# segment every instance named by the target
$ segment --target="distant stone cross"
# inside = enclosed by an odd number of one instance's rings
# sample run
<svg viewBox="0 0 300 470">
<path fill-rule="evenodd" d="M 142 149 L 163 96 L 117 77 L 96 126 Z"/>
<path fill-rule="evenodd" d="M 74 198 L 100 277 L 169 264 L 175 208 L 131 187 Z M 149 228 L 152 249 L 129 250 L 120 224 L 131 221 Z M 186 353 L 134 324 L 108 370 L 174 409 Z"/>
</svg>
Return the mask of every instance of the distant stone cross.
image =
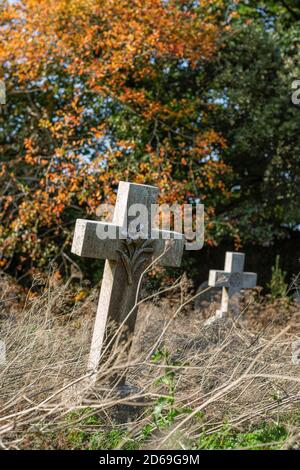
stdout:
<svg viewBox="0 0 300 470">
<path fill-rule="evenodd" d="M 112 321 L 117 328 L 124 323 L 127 332 L 126 337 L 129 344 L 133 334 L 136 320 L 137 310 L 136 306 L 137 292 L 141 275 L 145 269 L 154 259 L 158 258 L 158 263 L 167 266 L 180 266 L 184 245 L 183 235 L 175 232 L 159 230 L 153 230 L 153 213 L 151 209 L 156 202 L 158 194 L 158 188 L 152 186 L 120 182 L 118 188 L 117 199 L 112 223 L 77 219 L 72 248 L 73 253 L 83 257 L 102 259 L 106 260 L 104 270 L 88 365 L 89 370 L 96 370 L 100 362 L 106 336 L 106 325 Z M 129 215 L 136 204 L 140 205 L 145 208 L 147 215 L 139 225 L 141 236 L 132 238 L 128 232 L 129 224 L 135 221 L 133 216 Z M 102 234 L 107 233 L 108 237 L 104 239 Z"/>
<path fill-rule="evenodd" d="M 223 271 L 214 270 L 210 270 L 208 285 L 212 287 L 222 287 L 221 309 L 217 311 L 215 316 L 209 319 L 209 323 L 218 318 L 221 318 L 229 312 L 236 317 L 239 313 L 239 305 L 240 293 L 242 289 L 255 288 L 257 281 L 257 273 L 245 272 L 244 273 L 245 253 L 227 252 L 225 260 L 225 266 Z"/>
</svg>

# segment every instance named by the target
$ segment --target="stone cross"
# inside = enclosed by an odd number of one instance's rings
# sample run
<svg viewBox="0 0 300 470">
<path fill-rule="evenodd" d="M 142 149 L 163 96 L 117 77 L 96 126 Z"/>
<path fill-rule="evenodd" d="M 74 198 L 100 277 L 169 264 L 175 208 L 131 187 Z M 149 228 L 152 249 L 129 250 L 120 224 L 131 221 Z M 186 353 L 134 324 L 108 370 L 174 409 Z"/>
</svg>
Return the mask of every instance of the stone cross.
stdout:
<svg viewBox="0 0 300 470">
<path fill-rule="evenodd" d="M 72 248 L 72 253 L 88 258 L 105 259 L 105 264 L 91 347 L 88 365 L 89 370 L 96 370 L 102 358 L 103 347 L 107 342 L 105 338 L 107 324 L 111 322 L 117 327 L 126 326 L 126 338 L 129 348 L 136 321 L 137 310 L 136 305 L 138 288 L 141 275 L 145 269 L 157 257 L 159 264 L 167 266 L 180 266 L 184 245 L 183 234 L 164 230 L 153 230 L 154 213 L 150 210 L 156 202 L 158 194 L 158 188 L 152 186 L 120 182 L 118 188 L 117 199 L 112 222 L 77 219 Z M 143 236 L 131 237 L 128 230 L 130 225 L 134 222 L 131 209 L 138 205 L 145 209 L 145 214 L 137 230 Z M 103 237 L 103 233 L 107 233 L 107 238 Z"/>
<path fill-rule="evenodd" d="M 254 288 L 256 286 L 257 278 L 257 273 L 244 272 L 245 253 L 227 252 L 225 260 L 225 266 L 223 271 L 214 270 L 210 270 L 208 285 L 212 287 L 222 287 L 221 309 L 217 311 L 215 316 L 209 319 L 208 323 L 211 323 L 215 319 L 224 317 L 229 312 L 235 316 L 239 315 L 239 305 L 240 293 L 242 289 Z"/>
</svg>

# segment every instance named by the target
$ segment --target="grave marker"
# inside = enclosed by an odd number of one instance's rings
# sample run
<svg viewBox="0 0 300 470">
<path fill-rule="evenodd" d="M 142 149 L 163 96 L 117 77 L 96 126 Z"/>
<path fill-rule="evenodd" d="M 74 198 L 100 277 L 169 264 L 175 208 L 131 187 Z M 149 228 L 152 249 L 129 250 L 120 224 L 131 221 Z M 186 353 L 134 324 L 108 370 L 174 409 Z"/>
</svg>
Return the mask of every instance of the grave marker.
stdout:
<svg viewBox="0 0 300 470">
<path fill-rule="evenodd" d="M 257 273 L 245 272 L 244 273 L 245 253 L 227 252 L 226 254 L 224 270 L 210 270 L 208 285 L 212 287 L 222 287 L 222 293 L 221 306 L 220 310 L 217 310 L 216 315 L 208 320 L 207 324 L 211 323 L 215 320 L 223 317 L 230 313 L 234 316 L 239 315 L 239 306 L 240 294 L 242 289 L 247 289 L 256 287 L 257 279 Z"/>
<path fill-rule="evenodd" d="M 137 291 L 141 274 L 144 270 L 154 259 L 159 258 L 159 264 L 167 266 L 180 266 L 184 245 L 183 235 L 176 232 L 160 230 L 153 230 L 152 223 L 155 215 L 151 211 L 151 205 L 156 203 L 158 188 L 152 186 L 120 182 L 118 189 L 117 199 L 112 223 L 77 219 L 71 252 L 80 256 L 106 260 L 104 270 L 92 341 L 88 365 L 88 370 L 96 370 L 100 362 L 103 349 L 107 324 L 111 321 L 118 327 L 124 323 L 127 328 L 127 339 L 131 338 L 134 331 L 137 312 L 136 303 Z M 140 237 L 132 238 L 128 230 L 136 215 L 130 216 L 131 208 L 138 204 L 145 208 L 147 216 L 139 226 Z M 103 233 L 107 233 L 107 238 L 103 238 Z"/>
</svg>

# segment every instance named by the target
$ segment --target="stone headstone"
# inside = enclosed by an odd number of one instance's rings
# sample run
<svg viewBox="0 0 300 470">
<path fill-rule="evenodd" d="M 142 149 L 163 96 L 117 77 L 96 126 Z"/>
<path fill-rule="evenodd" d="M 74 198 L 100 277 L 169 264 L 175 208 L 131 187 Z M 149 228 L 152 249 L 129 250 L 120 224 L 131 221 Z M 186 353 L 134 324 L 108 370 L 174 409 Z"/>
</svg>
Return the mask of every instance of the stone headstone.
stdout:
<svg viewBox="0 0 300 470">
<path fill-rule="evenodd" d="M 239 304 L 241 292 L 242 290 L 256 287 L 257 279 L 257 273 L 245 272 L 244 273 L 245 253 L 227 252 L 226 254 L 224 270 L 211 270 L 209 273 L 209 279 L 208 284 L 209 286 L 222 288 L 221 308 L 217 310 L 216 315 L 209 319 L 206 324 L 209 324 L 214 321 L 228 315 L 229 313 L 236 317 L 240 314 Z"/>
</svg>

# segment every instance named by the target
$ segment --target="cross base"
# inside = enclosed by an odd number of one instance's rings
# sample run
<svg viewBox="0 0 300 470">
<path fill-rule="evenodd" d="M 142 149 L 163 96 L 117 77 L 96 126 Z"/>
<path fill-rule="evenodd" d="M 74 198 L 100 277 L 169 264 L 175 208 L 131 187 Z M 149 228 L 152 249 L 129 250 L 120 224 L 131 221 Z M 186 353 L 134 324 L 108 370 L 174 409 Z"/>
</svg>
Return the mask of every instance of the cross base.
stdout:
<svg viewBox="0 0 300 470">
<path fill-rule="evenodd" d="M 218 309 L 214 315 L 205 321 L 204 326 L 209 326 L 217 321 L 225 318 L 228 314 L 228 312 L 227 311 L 223 311 L 219 309 Z"/>
<path fill-rule="evenodd" d="M 115 422 L 122 423 L 129 422 L 135 420 L 144 409 L 145 405 L 145 400 L 143 396 L 139 396 L 141 389 L 128 383 L 122 383 L 106 390 L 110 392 L 109 401 L 113 403 L 115 399 L 116 403 L 109 407 L 108 411 Z M 75 384 L 67 389 L 63 394 L 63 404 L 67 407 L 74 407 L 82 405 L 84 399 L 86 401 L 91 393 L 91 378 L 86 378 L 82 382 Z M 93 386 L 95 383 L 93 380 Z"/>
<path fill-rule="evenodd" d="M 91 378 L 85 378 L 84 380 L 68 387 L 68 388 L 63 391 L 62 396 L 62 402 L 64 406 L 69 407 L 73 407 L 80 406 L 82 403 L 84 398 L 88 395 L 91 390 Z"/>
<path fill-rule="evenodd" d="M 114 390 L 114 394 L 116 395 L 116 399 L 124 400 L 124 402 L 116 404 L 112 409 L 112 416 L 115 421 L 119 423 L 122 423 L 134 421 L 140 413 L 144 411 L 145 405 L 145 399 L 141 396 L 139 396 L 141 389 L 135 386 L 128 383 L 124 383 L 126 384 L 118 385 Z"/>
</svg>

